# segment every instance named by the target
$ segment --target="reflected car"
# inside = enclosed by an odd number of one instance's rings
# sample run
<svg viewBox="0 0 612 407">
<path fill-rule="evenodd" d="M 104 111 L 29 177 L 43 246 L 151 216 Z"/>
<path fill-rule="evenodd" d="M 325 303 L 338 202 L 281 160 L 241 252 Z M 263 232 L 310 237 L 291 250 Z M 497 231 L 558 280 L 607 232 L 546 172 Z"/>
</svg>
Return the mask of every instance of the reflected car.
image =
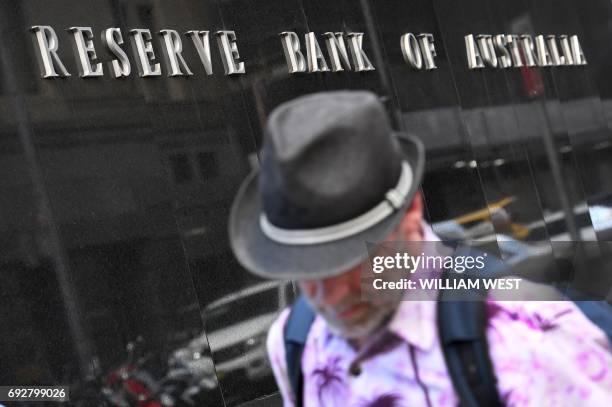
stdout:
<svg viewBox="0 0 612 407">
<path fill-rule="evenodd" d="M 500 253 L 507 265 L 512 266 L 508 271 L 535 281 L 547 282 L 563 280 L 571 276 L 576 248 L 567 229 L 567 219 L 563 211 L 544 213 L 541 219 L 521 226 L 528 232 L 524 240 L 518 240 L 510 236 L 496 233 L 490 222 L 482 221 L 487 227 L 479 228 L 484 234 L 474 236 L 467 233 L 466 229 L 454 220 L 436 223 L 432 225 L 434 229 L 443 239 L 454 240 L 468 240 L 478 247 L 493 243 L 499 247 Z M 584 243 L 580 247 L 584 252 L 585 260 L 598 262 L 608 268 L 609 254 L 601 251 L 602 247 L 610 247 L 609 242 L 612 235 L 612 208 L 601 205 L 581 205 L 574 208 L 574 218 L 580 238 Z M 598 280 L 593 276 L 594 281 L 599 281 L 605 286 L 608 279 L 600 276 Z"/>
<path fill-rule="evenodd" d="M 174 351 L 168 359 L 169 370 L 166 377 L 166 381 L 184 381 L 191 386 L 206 391 L 212 390 L 216 388 L 217 384 L 214 365 L 209 350 L 205 335 L 200 335 L 192 340 L 185 346 Z"/>
<path fill-rule="evenodd" d="M 221 298 L 207 306 L 204 312 L 205 326 L 217 373 L 221 381 L 225 376 L 236 373 L 245 375 L 248 380 L 264 379 L 272 373 L 266 350 L 266 340 L 268 329 L 277 316 L 288 304 L 292 288 L 291 283 L 283 282 L 267 282 L 248 287 Z"/>
</svg>

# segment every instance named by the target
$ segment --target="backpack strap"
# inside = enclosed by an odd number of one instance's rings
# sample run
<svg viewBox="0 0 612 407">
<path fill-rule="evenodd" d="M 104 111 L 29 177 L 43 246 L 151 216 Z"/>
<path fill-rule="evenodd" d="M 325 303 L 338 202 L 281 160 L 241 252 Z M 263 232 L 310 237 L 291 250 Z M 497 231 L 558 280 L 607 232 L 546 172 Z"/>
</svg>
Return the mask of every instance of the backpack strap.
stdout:
<svg viewBox="0 0 612 407">
<path fill-rule="evenodd" d="M 295 407 L 303 407 L 303 376 L 301 362 L 303 352 L 310 328 L 315 318 L 314 312 L 303 296 L 300 296 L 292 307 L 284 329 L 284 342 L 287 371 L 288 376 L 295 400 Z"/>
<path fill-rule="evenodd" d="M 494 406 L 503 406 L 496 385 L 496 378 L 492 363 L 490 359 L 486 331 L 486 292 L 481 290 L 462 290 L 460 294 L 451 290 L 440 290 L 437 307 L 439 336 L 448 371 L 462 407 Z M 444 278 L 458 278 L 449 276 L 449 272 L 445 271 Z"/>
</svg>

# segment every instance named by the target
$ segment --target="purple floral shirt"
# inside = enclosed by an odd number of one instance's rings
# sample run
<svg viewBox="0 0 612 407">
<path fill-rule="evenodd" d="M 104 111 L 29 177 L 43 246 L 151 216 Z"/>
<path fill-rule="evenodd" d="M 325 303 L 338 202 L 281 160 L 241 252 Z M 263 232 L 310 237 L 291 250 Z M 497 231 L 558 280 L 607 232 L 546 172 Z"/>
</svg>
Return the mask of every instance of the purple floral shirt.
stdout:
<svg viewBox="0 0 612 407">
<path fill-rule="evenodd" d="M 333 406 L 367 407 L 418 406 L 456 406 L 459 402 L 448 374 L 438 338 L 435 315 L 436 301 L 403 301 L 386 329 L 358 354 L 345 339 L 330 333 L 322 317 L 317 317 L 312 325 L 302 358 L 302 369 L 304 373 L 304 407 Z M 572 302 L 560 301 L 536 302 L 499 302 L 489 299 L 487 303 L 488 317 L 487 333 L 491 357 L 498 380 L 498 390 L 504 402 L 510 406 L 612 406 L 612 355 L 605 334 L 587 319 Z M 294 399 L 287 376 L 282 331 L 289 313 L 285 309 L 270 329 L 267 345 L 275 376 L 286 406 L 294 406 Z"/>
</svg>

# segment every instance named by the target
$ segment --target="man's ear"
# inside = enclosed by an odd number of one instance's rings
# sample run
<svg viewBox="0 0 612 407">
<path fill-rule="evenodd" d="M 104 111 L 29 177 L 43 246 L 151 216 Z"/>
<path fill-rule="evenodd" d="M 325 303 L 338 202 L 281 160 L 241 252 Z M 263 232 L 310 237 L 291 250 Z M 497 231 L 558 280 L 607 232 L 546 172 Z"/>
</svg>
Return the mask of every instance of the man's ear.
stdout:
<svg viewBox="0 0 612 407">
<path fill-rule="evenodd" d="M 418 211 L 422 218 L 423 210 L 423 206 L 424 204 L 422 196 L 421 189 L 417 190 L 412 202 L 411 205 L 407 211 L 407 212 Z"/>
<path fill-rule="evenodd" d="M 399 230 L 405 240 L 421 240 L 423 235 L 421 223 L 423 218 L 423 213 L 424 205 L 420 189 L 415 195 L 411 204 L 407 210 L 399 226 Z"/>
</svg>

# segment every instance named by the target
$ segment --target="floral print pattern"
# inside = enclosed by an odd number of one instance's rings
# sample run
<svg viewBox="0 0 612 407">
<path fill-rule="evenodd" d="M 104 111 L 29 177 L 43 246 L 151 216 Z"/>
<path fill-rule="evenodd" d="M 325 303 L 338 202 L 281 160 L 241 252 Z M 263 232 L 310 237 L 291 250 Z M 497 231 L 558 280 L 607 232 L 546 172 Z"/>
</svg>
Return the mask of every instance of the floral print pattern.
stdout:
<svg viewBox="0 0 612 407">
<path fill-rule="evenodd" d="M 318 399 L 321 405 L 324 405 L 324 396 L 328 395 L 332 399 L 337 395 L 341 395 L 344 385 L 343 372 L 339 365 L 341 358 L 338 356 L 327 359 L 324 363 L 324 365 L 313 370 L 311 376 L 315 383 L 317 390 Z"/>
<path fill-rule="evenodd" d="M 401 407 L 400 403 L 402 399 L 399 395 L 391 393 L 387 393 L 376 396 L 373 400 L 366 401 L 358 407 Z"/>
<path fill-rule="evenodd" d="M 595 406 L 612 405 L 612 355 L 605 334 L 589 321 L 572 302 L 555 301 L 543 302 L 497 302 L 489 300 L 487 304 L 488 323 L 487 330 L 490 354 L 497 376 L 499 392 L 506 406 Z M 459 402 L 447 373 L 437 334 L 435 315 L 436 302 L 402 302 L 395 316 L 388 326 L 388 331 L 394 335 L 381 335 L 383 343 L 372 343 L 365 347 L 363 354 L 357 352 L 342 338 L 331 334 L 322 318 L 317 317 L 311 328 L 302 359 L 304 378 L 304 407 L 381 407 L 426 406 L 425 385 L 428 396 L 435 406 L 456 406 Z M 284 354 L 282 332 L 288 314 L 286 310 L 272 326 L 268 339 L 268 346 L 276 378 L 286 407 L 295 406 L 284 364 Z M 416 349 L 417 377 L 410 359 L 408 344 Z M 351 363 L 360 363 L 361 373 L 351 375 Z"/>
</svg>

